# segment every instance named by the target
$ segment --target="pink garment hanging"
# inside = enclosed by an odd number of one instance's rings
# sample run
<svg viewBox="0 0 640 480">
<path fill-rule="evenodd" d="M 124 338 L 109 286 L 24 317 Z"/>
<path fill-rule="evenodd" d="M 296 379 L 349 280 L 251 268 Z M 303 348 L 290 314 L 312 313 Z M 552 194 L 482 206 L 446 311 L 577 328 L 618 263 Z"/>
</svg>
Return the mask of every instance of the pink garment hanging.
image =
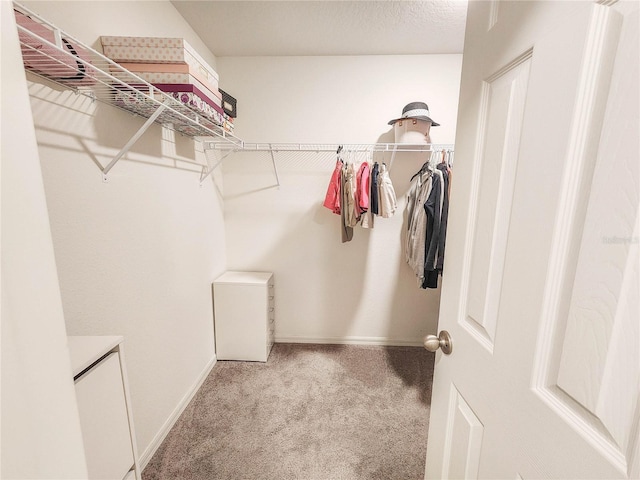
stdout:
<svg viewBox="0 0 640 480">
<path fill-rule="evenodd" d="M 340 176 L 343 166 L 343 161 L 339 158 L 336 163 L 336 165 L 330 180 L 323 205 L 325 207 L 329 209 L 334 213 L 340 215 L 341 213 L 341 203 L 340 199 L 341 195 L 340 180 Z"/>
<path fill-rule="evenodd" d="M 369 162 L 363 162 L 358 171 L 356 177 L 357 184 L 356 195 L 356 205 L 358 217 L 367 212 L 369 208 L 369 192 L 370 170 Z"/>
</svg>

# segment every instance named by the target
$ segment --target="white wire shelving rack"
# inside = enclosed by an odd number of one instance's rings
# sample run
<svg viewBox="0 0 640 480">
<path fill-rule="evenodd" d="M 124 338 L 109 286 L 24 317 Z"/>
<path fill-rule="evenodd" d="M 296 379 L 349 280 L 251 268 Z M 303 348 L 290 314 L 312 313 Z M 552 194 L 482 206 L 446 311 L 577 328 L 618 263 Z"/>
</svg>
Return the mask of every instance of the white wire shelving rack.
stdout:
<svg viewBox="0 0 640 480">
<path fill-rule="evenodd" d="M 203 180 L 213 172 L 226 158 L 235 153 L 242 152 L 268 152 L 269 151 L 278 187 L 280 183 L 275 157 L 275 153 L 282 152 L 332 152 L 338 154 L 338 149 L 342 146 L 342 152 L 368 152 L 372 153 L 380 152 L 392 154 L 388 165 L 391 167 L 397 153 L 412 152 L 420 152 L 429 153 L 442 152 L 452 155 L 454 151 L 454 144 L 431 144 L 383 143 L 361 144 L 322 144 L 300 143 L 254 143 L 242 142 L 238 145 L 232 145 L 214 141 L 206 141 L 204 145 L 205 150 L 222 152 L 221 156 L 201 180 Z"/>
<path fill-rule="evenodd" d="M 391 152 L 391 165 L 396 153 L 405 152 L 453 151 L 453 144 L 417 144 L 395 143 L 351 144 L 269 143 L 252 143 L 244 142 L 230 131 L 229 124 L 209 117 L 192 109 L 62 30 L 18 2 L 13 2 L 14 9 L 38 23 L 38 28 L 29 29 L 21 25 L 17 25 L 25 69 L 35 75 L 58 84 L 64 88 L 145 118 L 145 122 L 131 138 L 101 171 L 105 182 L 109 172 L 154 122 L 201 142 L 205 153 L 212 151 L 221 153 L 221 158 L 216 159 L 214 165 L 196 163 L 201 167 L 200 184 L 231 154 L 239 152 L 269 152 L 278 184 L 280 184 L 275 157 L 276 152 L 336 152 L 340 145 L 345 152 Z"/>
<path fill-rule="evenodd" d="M 196 111 L 162 91 L 62 30 L 21 4 L 13 2 L 14 9 L 39 24 L 29 29 L 21 25 L 17 25 L 24 64 L 27 71 L 53 82 L 67 89 L 148 119 L 105 167 L 101 168 L 105 180 L 109 172 L 154 122 L 201 142 L 213 140 L 220 145 L 235 147 L 241 146 L 243 142 L 233 134 L 224 122 Z M 208 165 L 202 165 L 201 179 L 211 173 Z"/>
<path fill-rule="evenodd" d="M 338 148 L 342 145 L 344 151 L 369 152 L 420 152 L 449 150 L 453 150 L 453 144 L 433 144 L 429 143 L 421 144 L 392 143 L 350 144 L 340 144 L 336 143 L 330 144 L 296 143 L 254 143 L 242 142 L 238 145 L 225 144 L 214 141 L 207 141 L 204 148 L 223 151 L 274 151 L 291 152 L 295 151 L 314 152 L 326 152 L 333 151 L 337 153 Z"/>
</svg>

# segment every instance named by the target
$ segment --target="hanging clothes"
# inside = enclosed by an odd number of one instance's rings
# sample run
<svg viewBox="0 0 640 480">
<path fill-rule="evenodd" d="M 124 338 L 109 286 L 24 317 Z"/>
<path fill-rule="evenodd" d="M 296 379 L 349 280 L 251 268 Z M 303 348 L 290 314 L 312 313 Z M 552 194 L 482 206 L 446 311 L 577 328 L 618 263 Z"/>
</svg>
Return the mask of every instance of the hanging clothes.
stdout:
<svg viewBox="0 0 640 480">
<path fill-rule="evenodd" d="M 344 163 L 340 157 L 337 158 L 336 164 L 329 183 L 323 204 L 323 206 L 329 209 L 334 213 L 340 215 L 340 199 L 341 195 L 340 178 L 341 173 Z"/>
<path fill-rule="evenodd" d="M 375 214 L 388 218 L 394 214 L 397 208 L 397 198 L 386 165 L 376 163 L 372 166 L 369 152 L 366 160 L 358 164 L 354 163 L 351 154 L 348 158 L 339 156 L 329 182 L 323 203 L 325 207 L 341 217 L 341 237 L 343 244 L 353 239 L 353 227 L 359 224 L 364 228 L 373 228 Z"/>
<path fill-rule="evenodd" d="M 364 228 L 370 229 L 374 228 L 374 215 L 372 211 L 373 191 L 372 183 L 373 175 L 373 168 L 371 165 L 371 152 L 368 152 L 367 161 L 363 163 L 361 168 L 362 172 L 361 179 L 359 186 L 363 192 L 366 192 L 366 201 L 364 201 L 364 194 L 361 194 L 361 208 L 366 209 L 361 215 L 361 226 Z"/>
<path fill-rule="evenodd" d="M 371 182 L 370 180 L 371 188 L 371 196 L 370 194 L 371 202 L 371 211 L 374 215 L 378 215 L 379 211 L 379 194 L 378 187 L 379 167 L 379 163 L 375 162 L 372 169 L 371 174 Z"/>
<path fill-rule="evenodd" d="M 423 284 L 426 249 L 427 213 L 423 207 L 425 204 L 431 192 L 433 179 L 432 170 L 427 169 L 418 174 L 410 188 L 407 199 L 407 220 L 408 224 L 406 233 L 405 252 L 405 259 L 416 276 L 419 286 Z"/>
<path fill-rule="evenodd" d="M 449 195 L 451 172 L 445 160 L 434 166 L 431 162 L 440 152 L 433 152 L 432 156 L 412 178 L 412 182 L 407 198 L 407 224 L 405 244 L 405 259 L 416 276 L 418 285 L 422 288 L 438 288 L 438 276 L 442 274 L 448 214 Z M 443 151 L 443 159 L 446 158 Z"/>
<path fill-rule="evenodd" d="M 369 163 L 365 161 L 361 165 L 356 175 L 356 181 L 357 185 L 356 194 L 356 206 L 358 214 L 358 217 L 360 217 L 369 210 L 369 206 L 370 172 L 370 168 Z"/>
<path fill-rule="evenodd" d="M 353 228 L 347 224 L 347 210 L 346 206 L 348 201 L 347 197 L 346 186 L 347 181 L 346 176 L 346 168 L 342 167 L 340 171 L 340 189 L 341 205 L 343 205 L 343 208 L 341 208 L 341 239 L 342 243 L 345 243 L 351 241 L 353 237 Z"/>
<path fill-rule="evenodd" d="M 397 206 L 397 200 L 394 188 L 391 181 L 386 165 L 383 163 L 379 168 L 378 184 L 379 208 L 379 215 L 385 218 L 389 218 L 395 213 Z"/>
<path fill-rule="evenodd" d="M 357 181 L 355 168 L 353 163 L 348 162 L 344 170 L 345 174 L 345 192 L 343 205 L 345 210 L 345 224 L 350 227 L 355 227 L 359 221 L 358 210 L 356 201 Z"/>
<path fill-rule="evenodd" d="M 443 269 L 444 261 L 444 255 L 446 239 L 446 234 L 448 219 L 448 215 L 450 192 L 450 176 L 451 170 L 446 163 L 441 163 L 436 166 L 442 173 L 444 183 L 443 186 L 443 201 L 440 225 L 438 252 L 436 268 L 441 274 Z"/>
<path fill-rule="evenodd" d="M 426 227 L 424 271 L 422 283 L 422 288 L 437 288 L 438 271 L 436 268 L 440 231 L 441 216 L 443 200 L 443 177 L 441 171 L 435 170 L 432 175 L 432 186 L 431 191 L 426 201 L 423 206 L 426 213 Z"/>
</svg>

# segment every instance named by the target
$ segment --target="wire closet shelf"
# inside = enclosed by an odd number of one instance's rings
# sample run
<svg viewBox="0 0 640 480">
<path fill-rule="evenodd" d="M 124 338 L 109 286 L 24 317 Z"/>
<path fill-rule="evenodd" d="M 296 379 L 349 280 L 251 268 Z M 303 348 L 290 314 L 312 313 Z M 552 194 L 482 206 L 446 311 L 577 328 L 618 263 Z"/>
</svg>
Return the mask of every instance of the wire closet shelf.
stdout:
<svg viewBox="0 0 640 480">
<path fill-rule="evenodd" d="M 63 88 L 148 119 L 102 170 L 105 181 L 108 173 L 154 122 L 201 142 L 205 153 L 219 151 L 222 155 L 212 167 L 202 164 L 201 183 L 230 155 L 239 152 L 270 152 L 277 177 L 274 152 L 336 152 L 341 145 L 344 152 L 390 152 L 393 159 L 398 152 L 435 152 L 443 150 L 453 154 L 453 144 L 417 144 L 395 143 L 349 144 L 293 143 L 248 143 L 235 136 L 231 130 L 232 125 L 222 117 L 207 116 L 194 110 L 57 27 L 28 8 L 17 2 L 13 2 L 14 9 L 32 22 L 30 28 L 17 24 L 25 70 L 31 73 L 59 85 Z"/>
<path fill-rule="evenodd" d="M 454 148 L 454 144 L 430 144 L 384 143 L 358 144 L 323 144 L 301 143 L 254 143 L 242 142 L 238 145 L 234 145 L 226 144 L 215 141 L 208 141 L 204 144 L 206 149 L 224 151 L 289 152 L 301 151 L 302 152 L 333 152 L 337 153 L 339 147 L 343 147 L 343 151 L 362 152 L 421 152 L 444 151 L 452 152 Z"/>
<path fill-rule="evenodd" d="M 212 139 L 230 146 L 242 145 L 242 141 L 231 132 L 230 124 L 224 122 L 223 117 L 217 118 L 199 113 L 179 101 L 62 30 L 21 4 L 13 2 L 14 10 L 27 17 L 30 29 L 18 22 L 17 26 L 25 69 L 33 74 L 53 82 L 67 89 L 148 119 L 143 126 L 117 156 L 103 171 L 105 175 L 113 165 L 123 155 L 151 124 L 155 122 L 196 140 Z"/>
<path fill-rule="evenodd" d="M 235 153 L 244 152 L 269 152 L 276 178 L 277 186 L 281 186 L 275 157 L 275 153 L 282 152 L 307 152 L 324 153 L 329 152 L 336 155 L 340 153 L 369 153 L 380 152 L 390 154 L 389 169 L 393 163 L 397 153 L 408 152 L 420 152 L 429 153 L 429 162 L 438 154 L 446 155 L 447 160 L 452 164 L 454 151 L 454 144 L 438 144 L 426 143 L 422 144 L 392 143 L 352 144 L 322 144 L 300 143 L 254 143 L 242 142 L 238 145 L 231 145 L 213 141 L 204 142 L 205 152 L 220 152 L 220 156 L 207 173 L 202 176 L 201 181 L 208 177 L 226 158 Z"/>
</svg>

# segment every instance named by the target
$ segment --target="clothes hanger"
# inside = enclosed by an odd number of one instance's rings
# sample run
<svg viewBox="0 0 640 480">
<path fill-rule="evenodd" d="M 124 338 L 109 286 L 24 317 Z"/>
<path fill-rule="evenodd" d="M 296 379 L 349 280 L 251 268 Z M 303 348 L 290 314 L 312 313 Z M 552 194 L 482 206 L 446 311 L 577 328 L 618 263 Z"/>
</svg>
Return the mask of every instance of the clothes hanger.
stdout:
<svg viewBox="0 0 640 480">
<path fill-rule="evenodd" d="M 429 159 L 422 166 L 419 171 L 414 174 L 411 178 L 410 181 L 411 181 L 416 177 L 428 171 L 432 172 L 433 171 L 433 167 L 431 164 L 434 157 L 434 152 L 431 152 Z"/>
<path fill-rule="evenodd" d="M 454 155 L 454 151 L 452 150 L 448 150 L 447 153 L 447 166 L 448 168 L 452 168 L 453 167 Z"/>
</svg>

